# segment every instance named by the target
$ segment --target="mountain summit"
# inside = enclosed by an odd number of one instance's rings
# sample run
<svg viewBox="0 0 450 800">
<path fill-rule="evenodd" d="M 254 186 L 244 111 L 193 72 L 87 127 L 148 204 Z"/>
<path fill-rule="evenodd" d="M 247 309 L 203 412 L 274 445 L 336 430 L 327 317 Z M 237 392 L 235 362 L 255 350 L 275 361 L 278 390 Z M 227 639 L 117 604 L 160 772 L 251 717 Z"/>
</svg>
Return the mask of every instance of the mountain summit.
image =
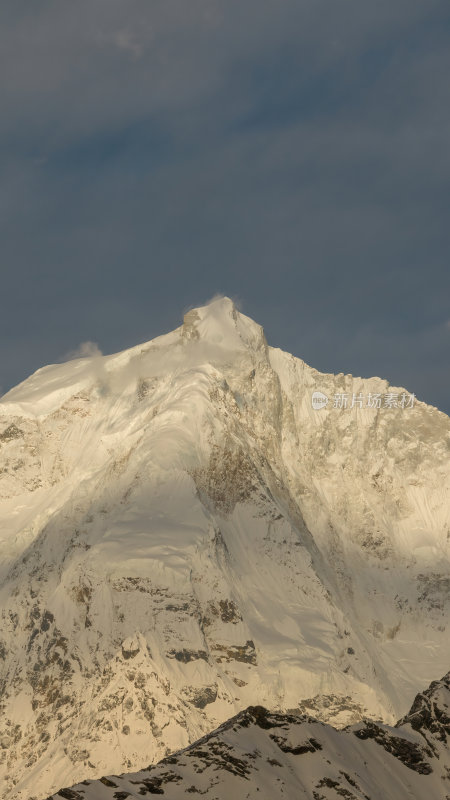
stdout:
<svg viewBox="0 0 450 800">
<path fill-rule="evenodd" d="M 186 746 L 248 706 L 264 706 L 277 713 L 301 712 L 340 726 L 371 716 L 390 723 L 406 712 L 418 690 L 449 670 L 450 418 L 382 380 L 320 374 L 295 357 L 267 345 L 262 329 L 224 298 L 186 313 L 183 325 L 166 335 L 113 356 L 96 355 L 41 369 L 0 400 L 1 705 L 0 732 L 1 795 L 16 800 L 42 799 L 62 786 L 113 772 L 136 770 Z"/>
<path fill-rule="evenodd" d="M 251 348 L 254 352 L 267 347 L 262 327 L 249 318 L 238 312 L 232 300 L 226 297 L 211 301 L 207 306 L 192 310 L 185 314 L 182 332 L 183 337 L 197 339 L 207 342 L 211 345 L 219 345 L 228 350 L 241 350 L 245 348 Z"/>
</svg>

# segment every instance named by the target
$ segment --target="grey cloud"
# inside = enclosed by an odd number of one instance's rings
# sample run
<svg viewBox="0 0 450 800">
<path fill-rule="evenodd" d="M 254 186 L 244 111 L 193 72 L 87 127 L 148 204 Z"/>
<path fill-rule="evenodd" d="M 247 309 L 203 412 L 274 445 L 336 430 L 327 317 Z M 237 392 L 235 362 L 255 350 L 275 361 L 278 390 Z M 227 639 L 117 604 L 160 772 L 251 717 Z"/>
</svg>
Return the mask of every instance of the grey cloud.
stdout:
<svg viewBox="0 0 450 800">
<path fill-rule="evenodd" d="M 0 326 L 1 384 L 7 385 L 89 337 L 110 353 L 179 325 L 182 310 L 219 291 L 242 297 L 244 311 L 265 326 L 269 341 L 290 350 L 320 369 L 381 374 L 412 389 L 424 383 L 423 398 L 448 408 L 448 348 L 429 334 L 448 320 L 448 202 L 450 109 L 447 98 L 450 55 L 446 42 L 450 22 L 447 3 L 410 0 L 373 3 L 327 0 L 243 0 L 139 2 L 44 2 L 33 7 L 20 1 L 1 10 L 0 44 L 4 68 L 0 150 L 4 165 L 0 203 L 3 249 L 3 299 Z M 33 344 L 18 343 L 19 331 Z M 310 334 L 319 319 L 320 335 Z"/>
</svg>

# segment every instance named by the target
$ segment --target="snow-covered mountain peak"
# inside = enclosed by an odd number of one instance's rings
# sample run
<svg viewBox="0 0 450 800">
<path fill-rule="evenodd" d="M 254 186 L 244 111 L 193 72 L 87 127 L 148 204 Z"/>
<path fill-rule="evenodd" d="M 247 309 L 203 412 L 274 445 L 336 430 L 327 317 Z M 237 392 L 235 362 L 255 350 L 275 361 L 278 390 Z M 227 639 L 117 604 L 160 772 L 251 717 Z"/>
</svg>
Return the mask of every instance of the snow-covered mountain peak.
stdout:
<svg viewBox="0 0 450 800">
<path fill-rule="evenodd" d="M 214 367 L 244 360 L 267 360 L 267 345 L 262 327 L 248 317 L 238 311 L 232 300 L 226 297 L 213 300 L 204 306 L 192 309 L 185 314 L 182 326 L 151 341 L 115 354 L 105 356 L 100 353 L 74 358 L 66 362 L 43 367 L 4 395 L 0 400 L 0 413 L 18 414 L 31 418 L 41 417 L 52 413 L 73 395 L 96 387 L 101 395 L 130 393 L 142 379 L 177 374 L 208 365 Z"/>
<path fill-rule="evenodd" d="M 182 333 L 185 338 L 207 342 L 211 345 L 217 345 L 229 350 L 248 348 L 259 350 L 266 347 L 266 343 L 262 327 L 246 316 L 238 311 L 233 301 L 227 297 L 220 297 L 211 301 L 205 306 L 193 309 L 185 314 Z"/>
<path fill-rule="evenodd" d="M 320 374 L 295 357 L 266 345 L 262 328 L 222 298 L 187 313 L 182 326 L 147 343 L 110 356 L 96 354 L 40 370 L 0 400 L 0 690 L 0 795 L 16 800 L 46 797 L 53 788 L 117 770 L 135 769 L 186 745 L 250 704 L 284 712 L 294 709 L 340 726 L 366 715 L 392 721 L 405 713 L 418 689 L 449 669 L 450 521 L 449 418 L 422 403 L 404 408 L 395 404 L 387 381 Z M 390 390 L 390 405 L 352 406 L 351 396 L 382 396 Z M 311 395 L 317 390 L 331 398 L 326 408 L 314 409 Z M 349 398 L 348 405 L 332 403 L 335 395 Z"/>
</svg>

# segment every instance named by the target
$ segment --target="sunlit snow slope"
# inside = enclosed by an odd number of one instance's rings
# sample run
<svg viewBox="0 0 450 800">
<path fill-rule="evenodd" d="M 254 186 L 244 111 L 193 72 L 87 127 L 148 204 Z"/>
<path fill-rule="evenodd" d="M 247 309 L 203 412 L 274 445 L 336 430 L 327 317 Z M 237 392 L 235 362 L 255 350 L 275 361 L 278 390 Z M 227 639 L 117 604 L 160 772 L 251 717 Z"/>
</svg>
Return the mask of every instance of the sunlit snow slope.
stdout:
<svg viewBox="0 0 450 800">
<path fill-rule="evenodd" d="M 446 672 L 449 662 L 450 421 L 446 415 L 418 401 L 413 408 L 311 408 L 311 392 L 383 393 L 394 390 L 384 380 L 322 375 L 292 356 L 267 346 L 261 327 L 243 315 L 225 298 L 188 313 L 182 326 L 170 334 L 114 356 L 80 359 L 40 370 L 0 400 L 1 711 L 0 724 L 1 795 L 16 800 L 42 798 L 81 779 L 138 768 L 188 744 L 250 704 L 282 711 L 298 709 L 339 726 L 370 715 L 391 722 L 406 711 L 418 689 Z"/>
</svg>

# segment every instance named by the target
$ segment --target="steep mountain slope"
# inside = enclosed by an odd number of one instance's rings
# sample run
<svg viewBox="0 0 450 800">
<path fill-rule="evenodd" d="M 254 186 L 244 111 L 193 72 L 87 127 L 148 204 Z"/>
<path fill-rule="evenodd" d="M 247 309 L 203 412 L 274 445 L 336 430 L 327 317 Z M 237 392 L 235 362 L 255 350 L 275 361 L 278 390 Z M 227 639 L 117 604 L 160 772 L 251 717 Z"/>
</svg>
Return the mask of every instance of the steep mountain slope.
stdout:
<svg viewBox="0 0 450 800">
<path fill-rule="evenodd" d="M 393 728 L 366 721 L 340 731 L 311 718 L 269 712 L 261 707 L 250 707 L 192 746 L 141 772 L 123 776 L 112 775 L 93 782 L 86 781 L 70 789 L 65 789 L 47 800 L 122 800 L 158 794 L 174 800 L 197 793 L 208 800 L 274 800 L 278 798 L 295 798 L 299 800 L 336 800 L 341 797 L 351 800 L 442 800 L 450 797 L 450 672 L 443 679 L 432 684 L 426 692 L 417 696 L 410 713 Z"/>
<path fill-rule="evenodd" d="M 299 710 L 341 726 L 370 715 L 390 722 L 405 712 L 418 689 L 446 671 L 449 661 L 450 420 L 447 416 L 421 402 L 405 408 L 312 408 L 311 393 L 402 394 L 382 380 L 322 375 L 294 357 L 267 346 L 262 329 L 223 299 L 187 313 L 183 326 L 169 334 L 118 355 L 73 361 L 40 370 L 0 400 L 1 710 L 0 724 L 1 794 L 15 800 L 45 797 L 56 788 L 113 771 L 136 769 L 185 746 L 250 704 L 282 711 Z"/>
</svg>

